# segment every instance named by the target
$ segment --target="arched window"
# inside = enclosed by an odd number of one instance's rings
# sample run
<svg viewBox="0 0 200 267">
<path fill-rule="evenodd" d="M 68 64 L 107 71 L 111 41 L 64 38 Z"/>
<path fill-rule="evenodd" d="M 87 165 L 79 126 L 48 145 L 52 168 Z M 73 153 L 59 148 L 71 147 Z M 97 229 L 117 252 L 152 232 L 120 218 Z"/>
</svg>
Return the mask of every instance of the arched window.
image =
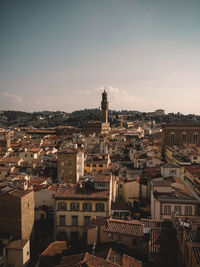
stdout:
<svg viewBox="0 0 200 267">
<path fill-rule="evenodd" d="M 61 203 L 58 203 L 58 209 L 59 211 L 63 211 L 67 210 L 67 204 L 63 202 L 59 202 Z"/>
<path fill-rule="evenodd" d="M 195 132 L 193 135 L 193 139 L 194 143 L 197 143 L 198 141 L 198 133 Z"/>
<path fill-rule="evenodd" d="M 175 134 L 176 133 L 172 132 L 170 134 L 170 142 L 173 143 L 174 143 L 175 139 Z"/>
<path fill-rule="evenodd" d="M 184 132 L 182 134 L 182 142 L 186 142 L 187 140 L 187 134 L 188 133 Z"/>
</svg>

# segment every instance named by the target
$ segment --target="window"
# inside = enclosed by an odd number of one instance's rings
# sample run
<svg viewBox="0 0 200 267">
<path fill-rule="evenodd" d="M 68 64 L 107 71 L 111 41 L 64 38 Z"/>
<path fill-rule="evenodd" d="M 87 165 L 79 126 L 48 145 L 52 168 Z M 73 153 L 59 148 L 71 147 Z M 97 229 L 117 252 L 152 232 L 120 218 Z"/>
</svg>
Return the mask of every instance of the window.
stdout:
<svg viewBox="0 0 200 267">
<path fill-rule="evenodd" d="M 27 154 L 25 154 L 25 157 L 27 157 Z"/>
<path fill-rule="evenodd" d="M 66 239 L 66 232 L 59 232 L 58 235 L 58 240 L 61 241 L 65 241 Z"/>
<path fill-rule="evenodd" d="M 176 133 L 172 132 L 170 134 L 170 142 L 173 143 L 174 143 L 175 138 L 175 134 Z"/>
<path fill-rule="evenodd" d="M 97 182 L 97 186 L 100 187 L 105 187 L 105 182 Z"/>
<path fill-rule="evenodd" d="M 167 215 L 171 215 L 171 205 L 164 205 L 164 214 Z"/>
<path fill-rule="evenodd" d="M 118 235 L 118 241 L 122 241 L 122 236 L 120 235 Z"/>
<path fill-rule="evenodd" d="M 102 168 L 103 166 L 103 164 L 99 164 L 99 167 Z"/>
<path fill-rule="evenodd" d="M 59 202 L 61 203 L 58 203 L 58 209 L 59 211 L 63 211 L 67 210 L 67 204 L 63 202 Z"/>
<path fill-rule="evenodd" d="M 70 160 L 68 163 L 68 166 L 72 166 L 72 162 Z"/>
<path fill-rule="evenodd" d="M 90 203 L 83 203 L 83 211 L 92 211 L 92 204 Z"/>
<path fill-rule="evenodd" d="M 71 211 L 79 211 L 79 203 L 77 202 L 73 202 L 75 203 L 71 203 Z"/>
<path fill-rule="evenodd" d="M 90 164 L 86 164 L 87 167 L 90 167 Z"/>
<path fill-rule="evenodd" d="M 60 215 L 59 218 L 59 225 L 65 225 L 66 224 L 65 215 Z"/>
<path fill-rule="evenodd" d="M 181 215 L 182 211 L 182 207 L 180 206 L 175 206 L 174 209 L 175 214 L 177 215 Z"/>
<path fill-rule="evenodd" d="M 96 206 L 96 211 L 99 212 L 104 212 L 105 211 L 104 204 L 102 203 L 97 203 Z"/>
<path fill-rule="evenodd" d="M 176 170 L 170 170 L 169 174 L 170 172 L 170 175 L 176 175 Z"/>
<path fill-rule="evenodd" d="M 114 213 L 113 217 L 116 218 L 120 218 L 120 212 L 114 212 Z"/>
<path fill-rule="evenodd" d="M 31 159 L 33 156 L 33 154 L 31 154 Z"/>
<path fill-rule="evenodd" d="M 109 233 L 108 237 L 110 241 L 113 241 L 113 233 Z"/>
<path fill-rule="evenodd" d="M 78 216 L 72 216 L 72 226 L 78 226 Z"/>
<path fill-rule="evenodd" d="M 194 143 L 197 143 L 198 141 L 198 133 L 194 133 L 193 137 Z"/>
<path fill-rule="evenodd" d="M 186 142 L 187 140 L 187 136 L 186 132 L 183 132 L 182 135 L 182 142 Z"/>
<path fill-rule="evenodd" d="M 192 215 L 192 206 L 185 206 L 185 215 Z"/>
<path fill-rule="evenodd" d="M 90 220 L 90 216 L 84 216 L 84 225 L 87 226 L 89 224 Z"/>
<path fill-rule="evenodd" d="M 93 167 L 96 167 L 96 164 L 93 164 Z"/>
</svg>

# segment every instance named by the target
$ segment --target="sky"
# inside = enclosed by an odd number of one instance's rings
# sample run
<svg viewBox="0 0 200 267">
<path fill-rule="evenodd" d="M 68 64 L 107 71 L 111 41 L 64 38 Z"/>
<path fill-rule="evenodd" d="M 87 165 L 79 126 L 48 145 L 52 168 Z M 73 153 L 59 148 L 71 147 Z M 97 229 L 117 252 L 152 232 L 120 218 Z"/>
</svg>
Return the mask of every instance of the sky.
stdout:
<svg viewBox="0 0 200 267">
<path fill-rule="evenodd" d="M 88 108 L 99 108 L 101 100 L 101 94 L 104 88 L 108 91 L 109 108 L 115 110 L 136 110 L 146 112 L 162 108 L 166 113 L 173 112 L 180 112 L 184 114 L 200 114 L 200 0 L 43 0 L 0 0 L 0 110 L 42 111 L 47 110 L 55 111 L 59 110 L 68 112 Z"/>
</svg>

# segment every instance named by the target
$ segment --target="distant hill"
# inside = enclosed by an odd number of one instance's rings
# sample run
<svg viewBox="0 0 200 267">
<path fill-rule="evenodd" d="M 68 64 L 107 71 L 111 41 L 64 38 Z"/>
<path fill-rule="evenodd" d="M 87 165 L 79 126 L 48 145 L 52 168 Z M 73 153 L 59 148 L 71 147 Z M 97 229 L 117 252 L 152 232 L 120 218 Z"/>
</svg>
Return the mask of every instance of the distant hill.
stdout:
<svg viewBox="0 0 200 267">
<path fill-rule="evenodd" d="M 78 110 L 71 113 L 67 113 L 62 111 L 51 111 L 33 112 L 31 113 L 19 111 L 0 111 L 0 127 L 8 127 L 12 128 L 17 127 L 29 127 L 44 128 L 55 127 L 61 125 L 69 125 L 81 127 L 85 123 L 88 121 L 97 121 L 101 120 L 101 109 L 85 109 L 83 110 Z M 121 111 L 109 110 L 109 121 L 112 126 L 119 126 L 120 124 L 121 116 L 123 116 L 124 120 L 129 121 L 139 120 L 144 121 L 150 121 L 154 120 L 158 123 L 185 122 L 200 122 L 200 116 L 192 114 L 186 115 L 180 113 L 176 113 L 161 114 L 154 112 L 143 112 L 123 110 Z"/>
</svg>

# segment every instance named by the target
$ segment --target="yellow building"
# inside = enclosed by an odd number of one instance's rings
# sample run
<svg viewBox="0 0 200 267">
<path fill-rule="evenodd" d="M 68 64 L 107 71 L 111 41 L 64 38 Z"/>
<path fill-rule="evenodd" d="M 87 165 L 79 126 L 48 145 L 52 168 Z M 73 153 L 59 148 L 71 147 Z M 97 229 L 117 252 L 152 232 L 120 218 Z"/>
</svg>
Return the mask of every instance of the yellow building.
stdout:
<svg viewBox="0 0 200 267">
<path fill-rule="evenodd" d="M 55 199 L 55 214 L 56 236 L 58 240 L 65 240 L 70 241 L 73 246 L 73 243 L 82 240 L 86 240 L 87 235 L 86 234 L 87 225 L 94 216 L 105 216 L 110 214 L 111 206 L 111 196 L 109 190 L 102 190 L 91 188 L 90 184 L 85 183 L 82 187 L 77 185 L 65 187 L 61 187 L 54 197 Z"/>
<path fill-rule="evenodd" d="M 193 165 L 189 166 L 185 166 L 184 169 L 183 178 L 196 193 L 200 196 L 200 166 L 198 165 Z"/>
<path fill-rule="evenodd" d="M 110 163 L 110 159 L 108 154 L 97 154 L 93 155 L 88 155 L 85 161 L 84 165 L 84 169 L 85 173 L 91 174 L 89 173 L 95 173 L 100 172 L 100 173 L 107 169 Z"/>
<path fill-rule="evenodd" d="M 140 198 L 146 199 L 147 197 L 147 185 L 140 183 L 140 177 L 137 177 L 137 178 L 123 182 L 120 183 L 118 189 L 118 195 L 119 199 L 124 201 L 124 202 L 128 203 L 136 208 L 139 207 Z"/>
</svg>

